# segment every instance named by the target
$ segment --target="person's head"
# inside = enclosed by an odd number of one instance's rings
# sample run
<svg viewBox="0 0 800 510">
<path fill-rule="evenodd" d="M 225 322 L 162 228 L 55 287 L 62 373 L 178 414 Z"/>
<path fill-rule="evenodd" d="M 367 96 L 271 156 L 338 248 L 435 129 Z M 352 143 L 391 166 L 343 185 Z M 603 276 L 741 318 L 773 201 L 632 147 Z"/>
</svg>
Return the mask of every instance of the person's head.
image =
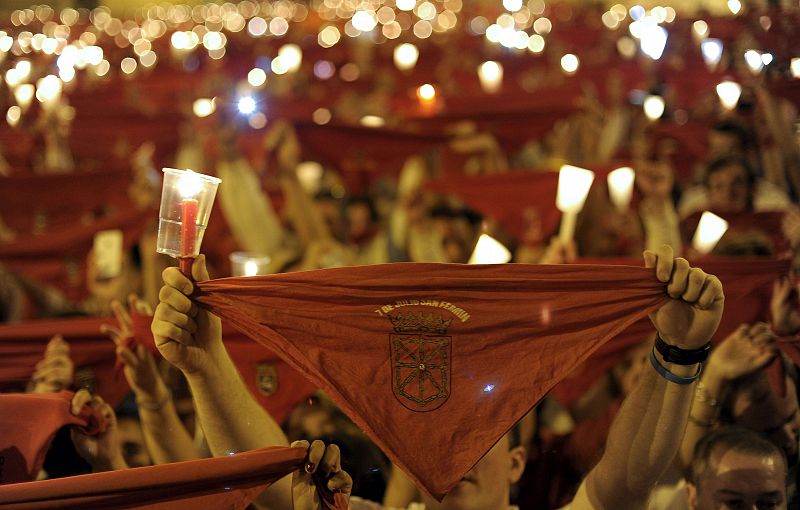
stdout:
<svg viewBox="0 0 800 510">
<path fill-rule="evenodd" d="M 705 178 L 705 185 L 707 189 L 709 208 L 714 211 L 725 212 L 744 212 L 752 209 L 755 180 L 755 175 L 745 160 L 738 156 L 727 156 L 712 161 L 706 169 Z"/>
<path fill-rule="evenodd" d="M 773 444 L 753 431 L 736 427 L 715 430 L 698 443 L 690 469 L 690 478 L 688 488 L 689 509 L 694 510 L 787 509 L 786 483 L 788 468 L 782 452 Z"/>
<path fill-rule="evenodd" d="M 713 126 L 709 132 L 708 139 L 709 152 L 712 157 L 718 157 L 746 153 L 749 145 L 749 135 L 745 127 L 735 122 L 729 121 L 721 121 Z"/>
<path fill-rule="evenodd" d="M 348 240 L 357 243 L 364 240 L 371 234 L 374 226 L 378 220 L 378 215 L 374 205 L 371 199 L 367 197 L 353 197 L 348 200 L 345 205 L 345 219 L 348 231 Z"/>
<path fill-rule="evenodd" d="M 477 233 L 482 220 L 481 216 L 471 210 L 464 208 L 456 208 L 446 205 L 433 208 L 430 213 L 438 235 L 441 239 L 443 251 L 449 262 L 458 263 L 466 263 L 470 256 L 475 245 Z"/>
<path fill-rule="evenodd" d="M 783 394 L 771 385 L 763 369 L 756 374 L 734 381 L 723 404 L 720 419 L 723 423 L 739 426 L 756 432 L 762 435 L 783 451 L 790 465 L 798 463 L 798 439 L 800 435 L 800 418 L 797 393 L 793 370 L 787 370 L 784 383 L 785 387 Z"/>
<path fill-rule="evenodd" d="M 501 510 L 509 507 L 510 489 L 522 476 L 527 458 L 525 447 L 520 444 L 521 438 L 519 424 L 497 442 L 494 446 L 467 474 L 457 486 L 453 488 L 440 503 L 423 492 L 423 501 L 427 510 Z"/>
</svg>

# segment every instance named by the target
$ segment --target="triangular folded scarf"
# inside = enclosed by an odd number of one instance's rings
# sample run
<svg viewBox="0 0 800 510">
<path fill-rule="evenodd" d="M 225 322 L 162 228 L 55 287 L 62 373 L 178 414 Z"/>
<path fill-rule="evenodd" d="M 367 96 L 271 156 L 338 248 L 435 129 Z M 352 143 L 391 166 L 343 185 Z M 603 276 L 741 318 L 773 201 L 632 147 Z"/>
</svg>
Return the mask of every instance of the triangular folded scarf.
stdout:
<svg viewBox="0 0 800 510">
<path fill-rule="evenodd" d="M 230 278 L 199 283 L 195 298 L 197 302 L 280 355 L 327 392 L 376 443 L 422 487 L 441 499 L 524 414 L 600 345 L 668 300 L 664 285 L 656 280 L 653 270 L 626 266 L 556 266 L 534 265 L 475 266 L 405 263 L 332 269 L 246 278 Z"/>
<path fill-rule="evenodd" d="M 106 422 L 104 417 L 85 406 L 78 417 L 70 413 L 70 404 L 73 393 L 65 391 L 58 393 L 28 394 L 0 394 L 0 484 L 13 483 L 34 480 L 41 469 L 47 452 L 57 431 L 65 425 L 76 425 L 82 427 L 85 433 L 94 435 L 105 431 Z M 5 500 L 0 495 L 0 503 Z"/>
<path fill-rule="evenodd" d="M 0 510 L 24 510 L 66 508 L 72 510 L 108 508 L 119 509 L 175 510 L 187 509 L 240 510 L 246 508 L 254 498 L 271 484 L 303 466 L 306 450 L 302 448 L 274 447 L 229 456 L 99 473 L 63 478 L 0 486 Z M 319 492 L 325 509 L 346 510 L 347 504 L 340 493 Z"/>
</svg>

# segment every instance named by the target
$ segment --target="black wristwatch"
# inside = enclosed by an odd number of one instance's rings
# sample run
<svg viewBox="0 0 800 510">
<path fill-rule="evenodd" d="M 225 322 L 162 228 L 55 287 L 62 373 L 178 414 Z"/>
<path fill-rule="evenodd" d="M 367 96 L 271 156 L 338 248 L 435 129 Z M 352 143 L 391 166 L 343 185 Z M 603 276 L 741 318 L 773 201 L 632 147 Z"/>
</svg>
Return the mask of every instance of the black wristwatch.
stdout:
<svg viewBox="0 0 800 510">
<path fill-rule="evenodd" d="M 665 362 L 673 363 L 679 365 L 691 365 L 704 362 L 706 360 L 711 349 L 711 342 L 698 349 L 682 349 L 672 345 L 668 344 L 657 334 L 656 336 L 655 347 L 662 357 Z"/>
</svg>

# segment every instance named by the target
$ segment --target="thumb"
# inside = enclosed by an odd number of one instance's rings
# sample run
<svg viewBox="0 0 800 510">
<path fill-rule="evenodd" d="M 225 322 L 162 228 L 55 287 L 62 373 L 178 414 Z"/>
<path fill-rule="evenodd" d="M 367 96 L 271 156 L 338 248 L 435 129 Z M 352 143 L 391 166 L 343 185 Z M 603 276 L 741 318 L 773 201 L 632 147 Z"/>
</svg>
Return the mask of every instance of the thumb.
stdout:
<svg viewBox="0 0 800 510">
<path fill-rule="evenodd" d="M 206 281 L 210 279 L 206 264 L 206 258 L 204 254 L 200 254 L 195 260 L 192 266 L 192 274 L 194 281 L 199 282 Z"/>
<path fill-rule="evenodd" d="M 644 263 L 646 268 L 651 268 L 655 267 L 657 260 L 656 254 L 648 249 L 643 252 Z"/>
</svg>

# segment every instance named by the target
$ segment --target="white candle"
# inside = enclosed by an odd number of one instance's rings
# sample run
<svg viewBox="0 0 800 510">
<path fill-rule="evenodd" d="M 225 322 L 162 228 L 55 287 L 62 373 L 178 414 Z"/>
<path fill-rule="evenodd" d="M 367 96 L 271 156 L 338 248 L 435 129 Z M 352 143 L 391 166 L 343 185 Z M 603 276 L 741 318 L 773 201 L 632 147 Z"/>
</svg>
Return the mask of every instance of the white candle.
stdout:
<svg viewBox="0 0 800 510">
<path fill-rule="evenodd" d="M 693 238 L 692 245 L 695 250 L 702 254 L 710 253 L 728 229 L 728 222 L 711 212 L 705 211 L 701 217 L 697 229 Z"/>
<path fill-rule="evenodd" d="M 732 110 L 736 108 L 741 95 L 742 87 L 738 83 L 728 80 L 719 83 L 716 87 L 716 91 L 719 97 L 721 103 L 725 109 Z"/>
<path fill-rule="evenodd" d="M 611 199 L 616 208 L 621 212 L 627 211 L 632 197 L 635 174 L 634 170 L 629 167 L 621 167 L 609 173 L 607 178 L 607 182 Z"/>
<path fill-rule="evenodd" d="M 556 206 L 562 213 L 562 218 L 559 236 L 565 242 L 571 240 L 574 236 L 577 214 L 582 210 L 590 188 L 594 179 L 594 173 L 589 170 L 569 165 L 563 165 L 559 172 L 558 189 L 557 193 Z"/>
<path fill-rule="evenodd" d="M 503 76 L 503 69 L 502 65 L 494 61 L 487 61 L 479 66 L 478 71 L 479 80 L 484 91 L 491 94 L 499 91 L 502 86 Z"/>
<path fill-rule="evenodd" d="M 492 237 L 486 234 L 482 234 L 479 239 L 473 252 L 469 260 L 468 264 L 500 264 L 507 263 L 511 258 L 511 252 L 501 243 Z"/>
</svg>

